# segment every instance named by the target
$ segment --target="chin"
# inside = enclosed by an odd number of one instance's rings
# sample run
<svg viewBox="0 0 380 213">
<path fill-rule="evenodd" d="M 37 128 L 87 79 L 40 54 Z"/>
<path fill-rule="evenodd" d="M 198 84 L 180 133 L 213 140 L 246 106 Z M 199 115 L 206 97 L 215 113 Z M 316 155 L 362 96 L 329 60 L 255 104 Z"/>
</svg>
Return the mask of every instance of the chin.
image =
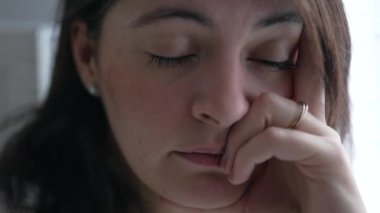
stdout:
<svg viewBox="0 0 380 213">
<path fill-rule="evenodd" d="M 217 179 L 210 184 L 210 182 L 206 183 L 198 182 L 197 184 L 185 185 L 172 191 L 174 193 L 168 193 L 166 198 L 165 198 L 167 202 L 171 202 L 173 206 L 174 205 L 195 209 L 216 209 L 226 207 L 231 205 L 235 203 L 239 200 L 246 190 L 247 184 L 244 184 L 236 186 L 229 183 L 226 178 L 221 179 L 222 178 Z"/>
</svg>

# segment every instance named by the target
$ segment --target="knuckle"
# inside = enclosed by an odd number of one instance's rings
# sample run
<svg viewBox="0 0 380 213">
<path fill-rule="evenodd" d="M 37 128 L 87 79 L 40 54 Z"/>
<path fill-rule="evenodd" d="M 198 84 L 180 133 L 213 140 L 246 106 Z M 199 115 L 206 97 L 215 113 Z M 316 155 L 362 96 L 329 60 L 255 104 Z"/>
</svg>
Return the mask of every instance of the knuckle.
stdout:
<svg viewBox="0 0 380 213">
<path fill-rule="evenodd" d="M 333 131 L 331 135 L 331 139 L 337 143 L 337 144 L 341 144 L 341 138 L 338 132 L 334 131 Z"/>
<path fill-rule="evenodd" d="M 264 92 L 266 93 L 262 93 L 257 99 L 257 101 L 264 105 L 265 106 L 269 106 L 273 105 L 276 101 L 277 99 L 277 95 L 273 94 L 274 93 Z"/>
<path fill-rule="evenodd" d="M 327 144 L 329 148 L 329 152 L 334 159 L 339 158 L 344 158 L 346 154 L 345 151 L 344 145 L 342 144 L 340 135 L 337 132 L 333 131 L 329 134 L 330 135 L 324 137 L 324 140 Z"/>
<path fill-rule="evenodd" d="M 271 127 L 267 128 L 264 132 L 264 137 L 268 138 L 272 140 L 274 140 L 279 138 L 283 138 L 285 133 L 281 128 Z"/>
<path fill-rule="evenodd" d="M 335 144 L 336 146 L 340 146 L 342 145 L 341 138 L 338 132 L 331 128 L 329 128 L 328 135 L 326 136 L 326 140 L 330 142 L 331 144 Z"/>
<path fill-rule="evenodd" d="M 256 107 L 255 111 L 260 112 L 261 117 L 267 121 L 270 121 L 272 118 L 272 114 L 278 105 L 279 99 L 277 95 L 273 93 L 265 92 L 266 93 L 262 93 L 256 100 L 255 109 Z"/>
</svg>

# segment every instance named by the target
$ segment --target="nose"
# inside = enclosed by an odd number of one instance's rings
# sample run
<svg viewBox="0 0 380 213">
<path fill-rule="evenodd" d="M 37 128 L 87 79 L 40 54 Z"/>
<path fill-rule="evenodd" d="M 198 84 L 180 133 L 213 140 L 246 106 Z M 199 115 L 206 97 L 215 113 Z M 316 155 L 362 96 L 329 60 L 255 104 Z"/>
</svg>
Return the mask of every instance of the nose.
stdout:
<svg viewBox="0 0 380 213">
<path fill-rule="evenodd" d="M 197 85 L 197 94 L 192 103 L 192 113 L 193 117 L 205 124 L 215 126 L 219 128 L 228 128 L 241 119 L 247 112 L 249 108 L 249 102 L 245 95 L 242 72 L 239 70 L 238 66 L 231 66 L 231 62 L 230 65 L 224 66 L 221 64 L 214 66 L 202 71 L 202 75 L 198 79 L 199 85 Z"/>
</svg>

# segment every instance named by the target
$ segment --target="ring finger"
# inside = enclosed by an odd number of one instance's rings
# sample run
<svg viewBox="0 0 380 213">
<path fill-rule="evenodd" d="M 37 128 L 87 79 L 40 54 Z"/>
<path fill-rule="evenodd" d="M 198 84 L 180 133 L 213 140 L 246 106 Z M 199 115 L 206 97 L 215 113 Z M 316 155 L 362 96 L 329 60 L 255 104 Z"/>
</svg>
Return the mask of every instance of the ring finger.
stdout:
<svg viewBox="0 0 380 213">
<path fill-rule="evenodd" d="M 222 164 L 224 166 L 226 173 L 230 173 L 234 158 L 239 148 L 252 138 L 269 127 L 273 127 L 288 128 L 295 120 L 299 118 L 301 111 L 301 107 L 298 103 L 275 94 L 266 93 L 258 97 L 251 106 L 250 110 L 244 118 L 231 129 L 228 138 L 228 142 L 225 153 L 223 157 Z M 296 129 L 313 135 L 323 136 L 328 135 L 334 131 L 308 112 L 306 113 L 299 122 Z"/>
</svg>

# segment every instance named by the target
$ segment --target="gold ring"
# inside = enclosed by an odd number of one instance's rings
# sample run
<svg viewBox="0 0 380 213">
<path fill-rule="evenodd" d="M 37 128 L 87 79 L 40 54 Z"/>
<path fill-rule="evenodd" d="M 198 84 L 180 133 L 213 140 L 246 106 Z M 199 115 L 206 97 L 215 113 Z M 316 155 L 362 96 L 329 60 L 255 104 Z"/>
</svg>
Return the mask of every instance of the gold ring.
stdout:
<svg viewBox="0 0 380 213">
<path fill-rule="evenodd" d="M 298 105 L 302 106 L 301 107 L 299 115 L 288 127 L 289 129 L 293 129 L 297 128 L 297 127 L 306 114 L 308 110 L 308 103 L 305 101 L 301 101 L 297 103 L 299 104 Z"/>
</svg>

